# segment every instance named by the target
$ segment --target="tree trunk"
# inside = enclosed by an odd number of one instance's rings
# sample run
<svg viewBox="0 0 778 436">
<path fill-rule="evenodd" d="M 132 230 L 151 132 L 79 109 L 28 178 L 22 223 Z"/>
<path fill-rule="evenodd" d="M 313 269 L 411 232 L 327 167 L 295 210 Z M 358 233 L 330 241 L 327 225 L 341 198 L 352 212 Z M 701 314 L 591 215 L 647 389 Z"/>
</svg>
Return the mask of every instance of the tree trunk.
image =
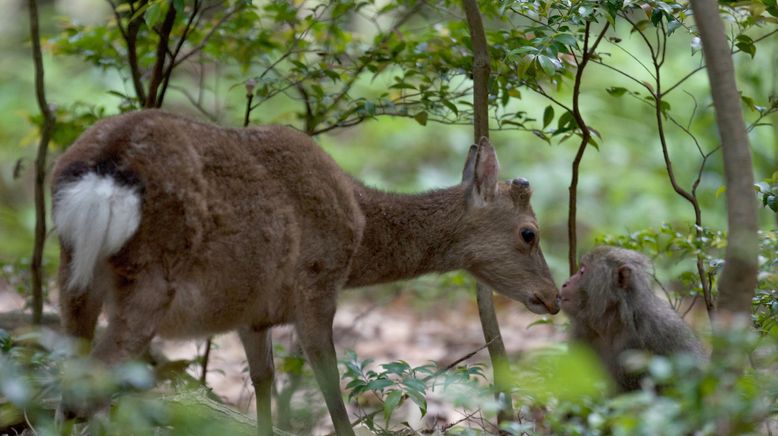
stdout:
<svg viewBox="0 0 778 436">
<path fill-rule="evenodd" d="M 54 124 L 54 115 L 51 111 L 46 100 L 44 82 L 44 71 L 41 51 L 37 4 L 36 0 L 29 0 L 30 31 L 32 44 L 32 53 L 35 71 L 35 88 L 38 105 L 43 117 L 43 124 L 35 162 L 35 181 L 34 198 L 36 214 L 35 239 L 31 264 L 32 286 L 32 322 L 36 325 L 41 324 L 42 317 L 44 272 L 43 274 L 42 260 L 46 236 L 46 221 L 45 188 L 46 166 L 48 146 Z"/>
<path fill-rule="evenodd" d="M 491 289 L 479 283 L 476 288 L 478 309 L 485 340 L 487 344 L 493 368 L 494 383 L 501 406 L 498 416 L 498 423 L 513 420 L 513 411 L 508 379 L 508 361 L 493 303 L 493 297 Z M 488 116 L 488 82 L 490 71 L 488 48 L 485 36 L 481 15 L 475 0 L 462 0 L 470 32 L 473 47 L 474 131 L 474 143 L 478 143 L 481 137 L 489 137 Z"/>
<path fill-rule="evenodd" d="M 726 195 L 729 233 L 724 266 L 719 283 L 718 315 L 723 315 L 723 319 L 730 319 L 730 315 L 749 316 L 752 308 L 752 301 L 757 279 L 757 257 L 758 251 L 756 201 L 753 188 L 754 180 L 751 154 L 734 74 L 734 67 L 723 23 L 719 15 L 718 4 L 715 0 L 693 0 L 691 4 L 699 31 L 716 114 L 718 129 L 722 145 L 726 183 Z"/>
</svg>

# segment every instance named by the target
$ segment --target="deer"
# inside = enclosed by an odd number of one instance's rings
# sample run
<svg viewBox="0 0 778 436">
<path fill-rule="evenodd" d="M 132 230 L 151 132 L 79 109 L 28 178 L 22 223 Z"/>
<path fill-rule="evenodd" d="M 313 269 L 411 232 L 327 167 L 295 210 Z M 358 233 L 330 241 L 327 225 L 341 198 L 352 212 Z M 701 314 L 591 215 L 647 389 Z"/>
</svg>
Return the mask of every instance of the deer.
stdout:
<svg viewBox="0 0 778 436">
<path fill-rule="evenodd" d="M 526 178 L 498 182 L 499 164 L 495 150 L 486 138 L 470 147 L 459 185 L 417 194 L 394 194 L 370 188 L 346 174 L 312 138 L 289 127 L 270 125 L 238 129 L 220 127 L 159 110 L 142 110 L 105 118 L 86 130 L 58 159 L 52 173 L 52 213 L 61 248 L 58 280 L 63 330 L 70 336 L 92 344 L 91 357 L 109 367 L 142 354 L 153 337 L 190 338 L 237 330 L 244 347 L 256 398 L 258 433 L 272 435 L 270 399 L 274 368 L 270 331 L 274 325 L 293 324 L 323 396 L 337 435 L 354 435 L 341 394 L 332 328 L 338 290 L 412 278 L 424 274 L 463 270 L 500 293 L 525 305 L 534 314 L 558 313 L 558 291 L 540 247 L 540 229 L 530 203 L 532 190 Z M 105 331 L 95 340 L 95 327 L 104 308 L 108 322 Z"/>
</svg>

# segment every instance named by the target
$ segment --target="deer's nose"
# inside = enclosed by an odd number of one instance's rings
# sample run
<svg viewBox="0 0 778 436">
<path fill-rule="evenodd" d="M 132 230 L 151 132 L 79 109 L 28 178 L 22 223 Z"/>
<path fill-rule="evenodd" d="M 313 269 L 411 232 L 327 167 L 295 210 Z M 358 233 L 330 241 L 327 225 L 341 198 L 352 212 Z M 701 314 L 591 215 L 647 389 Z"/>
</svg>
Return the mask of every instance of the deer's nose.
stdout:
<svg viewBox="0 0 778 436">
<path fill-rule="evenodd" d="M 559 296 L 555 295 L 551 298 L 547 300 L 537 293 L 533 293 L 533 298 L 535 302 L 543 305 L 548 311 L 552 315 L 557 313 L 560 311 L 559 300 Z"/>
</svg>

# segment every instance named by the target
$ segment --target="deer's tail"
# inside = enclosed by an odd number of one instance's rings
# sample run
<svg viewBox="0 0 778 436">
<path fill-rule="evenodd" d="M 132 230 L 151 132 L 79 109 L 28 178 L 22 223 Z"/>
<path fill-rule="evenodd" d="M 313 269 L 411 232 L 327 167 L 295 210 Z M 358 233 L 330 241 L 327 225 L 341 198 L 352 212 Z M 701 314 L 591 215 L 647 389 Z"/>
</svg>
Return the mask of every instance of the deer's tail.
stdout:
<svg viewBox="0 0 778 436">
<path fill-rule="evenodd" d="M 71 250 L 67 283 L 60 283 L 67 290 L 86 290 L 91 283 L 97 263 L 118 252 L 137 230 L 141 219 L 141 195 L 138 185 L 124 183 L 110 174 L 103 175 L 91 171 L 55 185 L 53 196 L 53 221 L 63 244 Z"/>
</svg>

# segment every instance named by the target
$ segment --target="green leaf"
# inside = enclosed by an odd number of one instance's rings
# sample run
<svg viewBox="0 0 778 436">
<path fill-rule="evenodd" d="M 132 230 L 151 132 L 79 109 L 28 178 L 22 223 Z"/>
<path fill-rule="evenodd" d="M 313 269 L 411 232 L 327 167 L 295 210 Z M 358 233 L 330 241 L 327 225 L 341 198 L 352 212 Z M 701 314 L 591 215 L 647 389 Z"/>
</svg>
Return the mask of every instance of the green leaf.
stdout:
<svg viewBox="0 0 778 436">
<path fill-rule="evenodd" d="M 414 391 L 409 391 L 408 394 L 409 398 L 418 406 L 421 413 L 422 417 L 426 415 L 427 411 L 427 403 L 426 399 L 422 393 Z"/>
<path fill-rule="evenodd" d="M 774 17 L 778 17 L 778 5 L 776 1 L 777 0 L 765 0 L 764 3 L 767 6 L 766 9 L 767 12 Z"/>
<path fill-rule="evenodd" d="M 661 20 L 664 15 L 663 11 L 659 8 L 655 8 L 652 13 L 651 18 L 651 22 L 654 26 L 658 26 L 658 25 L 661 21 Z"/>
<path fill-rule="evenodd" d="M 536 55 L 532 54 L 529 54 L 522 57 L 517 66 L 517 77 L 524 78 L 525 74 L 536 58 Z"/>
<path fill-rule="evenodd" d="M 567 46 L 575 46 L 577 43 L 577 39 L 571 34 L 567 33 L 564 33 L 554 36 L 554 40 L 559 42 Z"/>
<path fill-rule="evenodd" d="M 149 5 L 145 12 L 144 17 L 146 22 L 149 27 L 153 27 L 160 23 L 167 12 L 168 3 L 161 1 L 157 0 L 149 4 Z"/>
<path fill-rule="evenodd" d="M 759 193 L 765 193 L 770 192 L 770 186 L 765 182 L 756 182 L 758 183 L 754 183 L 754 190 Z"/>
<path fill-rule="evenodd" d="M 737 47 L 744 52 L 748 53 L 752 59 L 755 55 L 756 51 L 756 47 L 752 39 L 748 36 L 744 34 L 741 34 L 736 37 L 736 47 Z"/>
<path fill-rule="evenodd" d="M 426 126 L 428 119 L 428 114 L 425 110 L 414 115 L 414 119 L 422 126 Z"/>
<path fill-rule="evenodd" d="M 410 371 L 411 367 L 407 362 L 403 361 L 394 361 L 396 362 L 391 362 L 380 365 L 388 372 L 392 374 L 402 375 L 404 373 Z"/>
<path fill-rule="evenodd" d="M 384 402 L 384 417 L 387 424 L 393 412 L 398 406 L 402 400 L 403 395 L 402 391 L 396 390 L 392 390 L 387 396 Z"/>
<path fill-rule="evenodd" d="M 627 89 L 623 87 L 611 87 L 606 89 L 607 93 L 613 96 L 619 97 L 623 95 L 627 92 Z"/>
<path fill-rule="evenodd" d="M 769 208 L 775 212 L 778 212 L 778 196 L 772 195 L 770 195 L 767 201 L 767 205 Z"/>
<path fill-rule="evenodd" d="M 667 113 L 671 110 L 671 106 L 670 103 L 664 100 L 661 100 L 660 108 L 663 115 L 667 116 Z"/>
<path fill-rule="evenodd" d="M 371 381 L 367 384 L 367 388 L 374 391 L 380 391 L 386 388 L 395 384 L 392 380 L 385 378 L 379 378 Z"/>
<path fill-rule="evenodd" d="M 400 83 L 396 83 L 389 86 L 390 89 L 405 89 L 416 90 L 416 87 L 410 84 L 402 82 L 398 82 Z"/>
<path fill-rule="evenodd" d="M 455 104 L 454 105 L 451 101 L 443 99 L 442 101 L 441 99 L 442 104 L 444 104 L 447 108 L 453 112 L 455 116 L 458 116 L 458 110 Z"/>
<path fill-rule="evenodd" d="M 539 64 L 545 73 L 549 76 L 553 76 L 556 72 L 556 68 L 552 59 L 544 55 L 539 55 L 537 58 Z"/>
<path fill-rule="evenodd" d="M 543 317 L 539 319 L 530 323 L 526 328 L 528 329 L 536 325 L 551 324 L 553 324 L 553 320 L 547 317 Z"/>
<path fill-rule="evenodd" d="M 566 111 L 563 115 L 559 117 L 557 124 L 557 131 L 565 131 L 569 130 L 574 129 L 576 125 L 574 116 L 571 111 Z"/>
<path fill-rule="evenodd" d="M 408 391 L 413 391 L 423 393 L 426 391 L 426 386 L 423 381 L 415 378 L 406 378 L 402 383 L 410 390 Z"/>
<path fill-rule="evenodd" d="M 726 187 L 725 185 L 721 185 L 716 191 L 715 194 L 715 198 L 719 198 L 722 193 L 726 192 Z"/>
<path fill-rule="evenodd" d="M 546 128 L 554 118 L 554 111 L 553 106 L 549 105 L 545 108 L 543 116 L 543 128 Z"/>
</svg>

